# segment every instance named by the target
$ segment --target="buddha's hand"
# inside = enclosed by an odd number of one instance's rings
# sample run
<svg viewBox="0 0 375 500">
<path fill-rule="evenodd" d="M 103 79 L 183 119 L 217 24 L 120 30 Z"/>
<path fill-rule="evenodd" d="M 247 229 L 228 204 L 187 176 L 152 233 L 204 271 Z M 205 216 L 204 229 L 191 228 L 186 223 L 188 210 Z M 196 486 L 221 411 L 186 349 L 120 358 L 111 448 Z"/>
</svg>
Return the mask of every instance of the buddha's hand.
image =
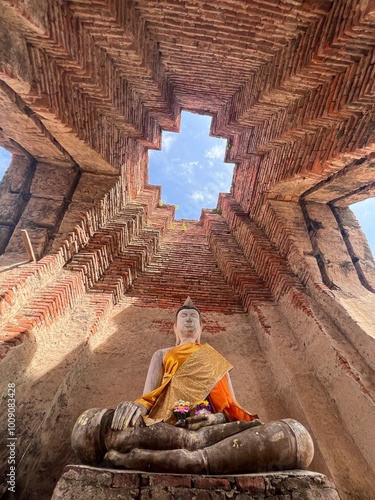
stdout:
<svg viewBox="0 0 375 500">
<path fill-rule="evenodd" d="M 185 427 L 190 430 L 194 431 L 206 426 L 221 424 L 225 423 L 226 421 L 225 417 L 223 413 L 217 413 L 215 414 L 203 414 L 195 415 L 186 419 L 185 423 L 186 423 Z"/>
<path fill-rule="evenodd" d="M 147 409 L 142 404 L 136 403 L 130 401 L 126 401 L 121 403 L 116 407 L 113 418 L 111 426 L 111 430 L 123 430 L 129 427 L 140 427 L 143 423 L 142 416 L 147 413 Z"/>
</svg>

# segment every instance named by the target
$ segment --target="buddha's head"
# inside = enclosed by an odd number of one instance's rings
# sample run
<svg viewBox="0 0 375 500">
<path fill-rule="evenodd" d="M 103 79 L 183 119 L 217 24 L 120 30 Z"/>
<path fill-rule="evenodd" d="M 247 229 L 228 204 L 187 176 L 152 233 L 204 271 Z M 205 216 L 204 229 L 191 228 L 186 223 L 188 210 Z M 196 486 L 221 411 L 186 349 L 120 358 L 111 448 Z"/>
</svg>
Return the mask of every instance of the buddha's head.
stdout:
<svg viewBox="0 0 375 500">
<path fill-rule="evenodd" d="M 194 342 L 199 343 L 202 330 L 201 317 L 200 312 L 194 305 L 189 296 L 183 305 L 177 310 L 174 328 L 176 339 L 176 345 L 183 344 L 189 342 Z"/>
</svg>

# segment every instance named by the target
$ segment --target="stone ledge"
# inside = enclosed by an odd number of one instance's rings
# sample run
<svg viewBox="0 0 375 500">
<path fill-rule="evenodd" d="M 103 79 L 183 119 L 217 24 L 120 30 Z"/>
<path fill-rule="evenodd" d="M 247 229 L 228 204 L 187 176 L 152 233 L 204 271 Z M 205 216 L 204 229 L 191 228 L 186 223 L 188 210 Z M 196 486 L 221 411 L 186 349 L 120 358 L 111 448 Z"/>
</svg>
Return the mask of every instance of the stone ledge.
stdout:
<svg viewBox="0 0 375 500">
<path fill-rule="evenodd" d="M 52 500 L 71 498 L 78 500 L 85 500 L 89 498 L 93 500 L 131 499 L 148 500 L 216 500 L 235 499 L 239 500 L 256 499 L 311 500 L 315 499 L 326 500 L 339 500 L 339 496 L 332 481 L 320 473 L 298 470 L 240 475 L 214 476 L 208 476 L 181 474 L 150 473 L 135 471 L 108 469 L 98 468 L 80 465 L 67 465 L 54 490 Z"/>
</svg>

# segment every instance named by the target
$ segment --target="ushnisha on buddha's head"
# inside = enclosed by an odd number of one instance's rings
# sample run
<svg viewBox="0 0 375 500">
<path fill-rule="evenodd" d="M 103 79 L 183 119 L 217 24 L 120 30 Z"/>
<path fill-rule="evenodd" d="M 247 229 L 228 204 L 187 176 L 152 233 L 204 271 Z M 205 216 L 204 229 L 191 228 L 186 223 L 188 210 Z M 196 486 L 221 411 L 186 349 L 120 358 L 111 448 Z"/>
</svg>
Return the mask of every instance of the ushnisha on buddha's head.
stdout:
<svg viewBox="0 0 375 500">
<path fill-rule="evenodd" d="M 189 296 L 183 305 L 177 310 L 175 319 L 174 330 L 176 337 L 176 345 L 192 342 L 199 343 L 202 331 L 201 316 L 199 310 L 193 303 Z"/>
</svg>

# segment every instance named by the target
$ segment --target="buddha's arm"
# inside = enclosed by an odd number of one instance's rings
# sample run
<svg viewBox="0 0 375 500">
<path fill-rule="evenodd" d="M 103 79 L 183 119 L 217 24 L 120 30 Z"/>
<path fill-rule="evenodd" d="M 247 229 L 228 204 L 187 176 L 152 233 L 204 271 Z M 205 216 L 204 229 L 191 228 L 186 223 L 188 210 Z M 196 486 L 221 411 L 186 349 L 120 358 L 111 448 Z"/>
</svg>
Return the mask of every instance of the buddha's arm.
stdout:
<svg viewBox="0 0 375 500">
<path fill-rule="evenodd" d="M 112 430 L 123 430 L 128 427 L 134 427 L 139 425 L 141 417 L 147 414 L 147 408 L 139 402 L 126 401 L 122 402 L 116 407 L 111 426 Z M 143 394 L 147 394 L 160 386 L 164 372 L 163 362 L 164 356 L 168 348 L 162 349 L 155 352 L 151 359 L 147 375 Z"/>
<path fill-rule="evenodd" d="M 166 349 L 161 349 L 155 352 L 152 357 L 150 362 L 143 392 L 143 394 L 147 394 L 152 391 L 159 387 L 161 384 L 164 372 L 164 368 L 163 361 L 165 354 L 169 348 L 164 348 Z"/>
</svg>

